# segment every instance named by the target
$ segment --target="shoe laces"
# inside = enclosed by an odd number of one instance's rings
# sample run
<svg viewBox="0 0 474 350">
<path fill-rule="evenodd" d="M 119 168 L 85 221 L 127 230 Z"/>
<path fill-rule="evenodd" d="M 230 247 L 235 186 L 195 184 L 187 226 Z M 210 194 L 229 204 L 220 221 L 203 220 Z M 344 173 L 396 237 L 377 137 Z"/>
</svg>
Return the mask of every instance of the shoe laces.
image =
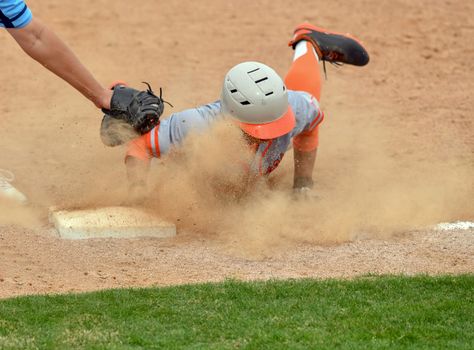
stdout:
<svg viewBox="0 0 474 350">
<path fill-rule="evenodd" d="M 147 82 L 142 82 L 142 83 L 147 85 L 148 89 L 147 88 L 147 92 L 160 99 L 162 103 L 166 103 L 167 104 L 171 107 L 174 107 L 170 102 L 166 101 L 162 98 L 162 89 L 160 86 L 160 92 L 159 97 L 157 96 L 156 95 L 152 89 L 150 84 Z"/>
<path fill-rule="evenodd" d="M 10 182 L 14 181 L 15 177 L 13 173 L 10 171 L 5 169 L 1 169 L 0 167 L 0 188 L 7 188 L 11 187 Z"/>
<path fill-rule="evenodd" d="M 334 66 L 336 66 L 338 68 L 344 65 L 343 63 L 334 61 L 328 61 L 328 62 Z M 325 80 L 327 80 L 327 74 L 325 62 L 327 61 L 325 59 L 322 59 L 323 65 L 323 69 L 325 77 Z"/>
</svg>

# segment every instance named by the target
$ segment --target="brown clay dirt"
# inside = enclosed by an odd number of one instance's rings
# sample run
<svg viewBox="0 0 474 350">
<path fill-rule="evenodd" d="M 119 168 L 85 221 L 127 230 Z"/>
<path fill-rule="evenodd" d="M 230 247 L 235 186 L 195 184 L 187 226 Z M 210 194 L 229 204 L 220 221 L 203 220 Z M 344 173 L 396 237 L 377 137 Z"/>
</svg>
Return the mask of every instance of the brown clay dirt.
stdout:
<svg viewBox="0 0 474 350">
<path fill-rule="evenodd" d="M 13 170 L 17 177 L 16 185 L 28 195 L 33 205 L 27 209 L 0 202 L 0 297 L 39 293 L 52 293 L 132 286 L 164 285 L 238 279 L 351 277 L 367 273 L 440 274 L 474 273 L 474 231 L 437 231 L 430 228 L 434 223 L 457 220 L 474 220 L 474 99 L 473 2 L 438 0 L 380 2 L 371 0 L 313 2 L 295 0 L 289 8 L 286 1 L 199 1 L 188 5 L 172 0 L 163 4 L 150 0 L 127 2 L 53 0 L 28 2 L 35 14 L 59 33 L 103 84 L 120 78 L 137 87 L 142 80 L 164 88 L 166 98 L 176 106 L 166 114 L 218 99 L 224 72 L 239 61 L 255 60 L 267 63 L 283 75 L 291 62 L 292 52 L 286 45 L 295 25 L 305 20 L 337 31 L 350 32 L 362 39 L 372 57 L 368 67 L 328 67 L 328 79 L 324 83 L 321 103 L 327 117 L 321 128 L 321 143 L 315 171 L 319 199 L 297 203 L 290 198 L 292 160 L 290 151 L 268 184 L 262 184 L 246 197 L 231 201 L 210 186 L 216 180 L 228 179 L 228 153 L 235 145 L 227 131 L 216 128 L 211 137 L 189 140 L 185 156 L 158 161 L 152 168 L 149 198 L 141 205 L 178 225 L 178 237 L 161 241 L 153 239 L 65 241 L 56 236 L 47 219 L 48 207 L 78 208 L 120 204 L 127 198 L 122 148 L 105 148 L 97 135 L 101 115 L 91 103 L 24 54 L 6 32 L 0 34 L 0 70 L 3 83 L 0 89 L 0 167 Z"/>
</svg>

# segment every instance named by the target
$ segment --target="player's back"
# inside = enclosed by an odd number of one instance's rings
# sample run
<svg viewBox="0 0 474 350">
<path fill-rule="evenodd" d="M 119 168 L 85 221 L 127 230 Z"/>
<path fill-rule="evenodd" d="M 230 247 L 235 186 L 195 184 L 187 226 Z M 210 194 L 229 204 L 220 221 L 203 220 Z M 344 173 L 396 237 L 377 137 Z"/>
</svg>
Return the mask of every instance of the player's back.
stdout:
<svg viewBox="0 0 474 350">
<path fill-rule="evenodd" d="M 216 121 L 226 117 L 221 110 L 221 104 L 219 100 L 215 102 L 197 107 L 174 113 L 167 118 L 161 120 L 160 124 L 143 137 L 147 140 L 143 143 L 150 146 L 149 154 L 154 156 L 166 154 L 173 145 L 176 146 L 182 143 L 186 137 L 191 132 L 205 132 Z M 296 120 L 295 126 L 291 132 L 278 138 L 277 142 L 273 142 L 273 148 L 279 148 L 274 153 L 279 155 L 285 152 L 290 143 L 291 139 L 309 128 L 318 125 L 322 120 L 322 113 L 320 113 L 318 102 L 309 94 L 305 92 L 295 91 L 288 91 L 289 104 L 293 110 Z M 132 147 L 139 148 L 134 146 L 132 141 Z"/>
</svg>

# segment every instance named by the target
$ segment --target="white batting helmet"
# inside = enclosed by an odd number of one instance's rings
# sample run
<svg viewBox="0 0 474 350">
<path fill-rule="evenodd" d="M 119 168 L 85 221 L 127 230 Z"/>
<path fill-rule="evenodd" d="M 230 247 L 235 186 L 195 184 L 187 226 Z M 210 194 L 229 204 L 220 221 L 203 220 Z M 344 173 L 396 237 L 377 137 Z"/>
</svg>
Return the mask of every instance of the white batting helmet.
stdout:
<svg viewBox="0 0 474 350">
<path fill-rule="evenodd" d="M 231 68 L 225 77 L 222 90 L 221 100 L 223 112 L 227 114 L 236 120 L 243 131 L 252 136 L 259 139 L 272 139 L 283 135 L 291 131 L 295 124 L 295 120 L 294 115 L 288 103 L 288 96 L 286 88 L 280 76 L 271 68 L 259 62 L 243 62 Z"/>
</svg>

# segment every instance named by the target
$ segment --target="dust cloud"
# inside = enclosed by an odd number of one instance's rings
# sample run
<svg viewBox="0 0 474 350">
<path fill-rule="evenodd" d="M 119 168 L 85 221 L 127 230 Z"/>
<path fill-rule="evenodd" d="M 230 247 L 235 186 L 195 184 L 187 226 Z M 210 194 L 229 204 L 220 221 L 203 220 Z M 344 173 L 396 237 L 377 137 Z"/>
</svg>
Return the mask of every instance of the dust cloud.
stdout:
<svg viewBox="0 0 474 350">
<path fill-rule="evenodd" d="M 435 162 L 427 154 L 414 157 L 400 156 L 386 141 L 393 136 L 381 125 L 365 123 L 363 127 L 335 125 L 328 132 L 329 144 L 322 147 L 314 172 L 315 182 L 314 197 L 304 200 L 295 200 L 291 190 L 293 166 L 292 151 L 287 152 L 281 165 L 269 178 L 248 182 L 242 164 L 253 156 L 241 150 L 246 149 L 238 129 L 230 124 L 220 123 L 205 134 L 190 136 L 181 148 L 153 166 L 150 173 L 150 196 L 145 204 L 167 219 L 175 221 L 182 230 L 208 235 L 235 243 L 249 253 L 259 253 L 275 247 L 301 242 L 312 242 L 320 244 L 332 244 L 353 239 L 387 237 L 401 231 L 420 229 L 436 223 L 468 217 L 474 211 L 472 163 L 462 163 L 453 156 L 451 162 Z"/>
<path fill-rule="evenodd" d="M 367 122 L 347 124 L 333 120 L 329 127 L 321 132 L 321 143 L 314 172 L 315 185 L 314 195 L 306 200 L 296 200 L 292 193 L 293 162 L 291 149 L 287 152 L 280 166 L 266 179 L 249 179 L 245 167 L 253 156 L 235 125 L 225 121 L 216 124 L 205 133 L 190 135 L 182 146 L 161 159 L 153 161 L 149 175 L 148 195 L 140 205 L 177 224 L 178 230 L 192 234 L 209 236 L 223 241 L 247 254 L 258 255 L 279 247 L 306 242 L 321 244 L 332 244 L 355 239 L 386 237 L 403 231 L 420 229 L 438 222 L 472 218 L 474 210 L 474 182 L 472 161 L 452 154 L 449 161 L 437 162 L 432 154 L 417 154 L 406 156 L 397 152 L 397 137 L 381 124 Z M 53 205 L 64 208 L 90 208 L 128 203 L 124 163 L 115 159 L 104 165 L 102 158 L 94 167 L 90 163 L 77 165 L 78 171 L 72 171 L 55 183 L 62 196 L 43 198 L 42 207 Z M 0 224 L 31 226 L 39 225 L 40 217 L 34 209 L 0 203 Z M 461 147 L 450 147 L 450 152 L 461 151 Z M 81 171 L 87 164 L 87 173 Z"/>
<path fill-rule="evenodd" d="M 34 229 L 42 225 L 41 214 L 41 209 L 17 203 L 16 201 L 5 198 L 0 198 L 0 225 L 4 226 L 11 225 Z"/>
</svg>

